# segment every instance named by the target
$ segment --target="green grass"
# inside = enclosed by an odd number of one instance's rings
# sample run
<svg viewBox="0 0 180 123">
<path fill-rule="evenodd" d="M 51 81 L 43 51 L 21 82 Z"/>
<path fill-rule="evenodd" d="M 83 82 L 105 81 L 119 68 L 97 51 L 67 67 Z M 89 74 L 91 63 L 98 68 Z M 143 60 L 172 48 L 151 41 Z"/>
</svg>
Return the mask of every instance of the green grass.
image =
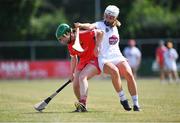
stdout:
<svg viewBox="0 0 180 123">
<path fill-rule="evenodd" d="M 89 112 L 85 113 L 71 113 L 75 109 L 73 104 L 76 99 L 73 93 L 72 86 L 71 84 L 67 87 L 58 95 L 53 99 L 43 113 L 36 112 L 33 108 L 33 105 L 52 94 L 65 80 L 0 80 L 0 122 L 180 122 L 180 84 L 162 84 L 156 79 L 142 79 L 138 80 L 139 101 L 142 108 L 142 112 L 136 112 L 132 111 L 128 112 L 124 111 L 119 103 L 119 99 L 109 79 L 105 80 L 95 79 L 89 80 L 89 87 L 88 108 Z M 123 79 L 123 86 L 127 96 L 132 106 L 132 101 L 127 89 L 126 83 Z"/>
</svg>

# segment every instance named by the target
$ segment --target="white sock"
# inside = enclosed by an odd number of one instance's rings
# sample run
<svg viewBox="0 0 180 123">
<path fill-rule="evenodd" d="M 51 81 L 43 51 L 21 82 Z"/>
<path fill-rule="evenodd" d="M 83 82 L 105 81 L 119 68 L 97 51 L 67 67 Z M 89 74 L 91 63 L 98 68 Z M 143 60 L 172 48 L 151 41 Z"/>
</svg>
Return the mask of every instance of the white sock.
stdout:
<svg viewBox="0 0 180 123">
<path fill-rule="evenodd" d="M 127 100 L 126 99 L 126 97 L 124 91 L 123 90 L 118 93 L 121 101 Z"/>
<path fill-rule="evenodd" d="M 138 95 L 134 95 L 133 97 L 132 95 L 133 104 L 139 107 L 138 99 Z"/>
</svg>

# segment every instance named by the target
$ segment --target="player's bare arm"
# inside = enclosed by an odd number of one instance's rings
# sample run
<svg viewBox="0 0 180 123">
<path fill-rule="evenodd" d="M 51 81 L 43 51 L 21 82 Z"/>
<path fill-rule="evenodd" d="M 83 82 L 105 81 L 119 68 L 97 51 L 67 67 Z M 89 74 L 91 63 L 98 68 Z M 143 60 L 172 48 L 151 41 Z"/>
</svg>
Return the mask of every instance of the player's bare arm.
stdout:
<svg viewBox="0 0 180 123">
<path fill-rule="evenodd" d="M 96 43 L 94 51 L 95 56 L 98 56 L 99 52 L 100 42 L 101 44 L 102 39 L 104 34 L 102 30 L 97 29 L 96 32 Z"/>
<path fill-rule="evenodd" d="M 75 69 L 77 65 L 78 61 L 78 58 L 76 54 L 75 56 L 71 56 L 71 71 L 70 80 L 72 80 L 73 82 L 74 77 Z"/>
<path fill-rule="evenodd" d="M 78 23 L 74 23 L 74 25 L 77 29 L 79 27 L 81 29 L 85 29 L 90 30 L 95 29 L 95 25 L 88 23 L 82 23 L 76 22 Z"/>
</svg>

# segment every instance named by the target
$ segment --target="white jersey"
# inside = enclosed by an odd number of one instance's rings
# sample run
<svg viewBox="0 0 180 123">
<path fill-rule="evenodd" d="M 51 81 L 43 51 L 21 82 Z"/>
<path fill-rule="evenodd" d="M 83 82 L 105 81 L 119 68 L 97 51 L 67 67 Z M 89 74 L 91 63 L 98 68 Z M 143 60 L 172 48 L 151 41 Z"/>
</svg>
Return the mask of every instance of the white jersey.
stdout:
<svg viewBox="0 0 180 123">
<path fill-rule="evenodd" d="M 100 45 L 100 52 L 98 58 L 99 66 L 101 70 L 102 71 L 103 71 L 103 67 L 105 63 L 110 62 L 116 65 L 121 62 L 126 60 L 125 58 L 120 51 L 119 46 L 119 40 L 120 42 L 118 30 L 116 26 L 114 27 L 110 27 L 105 25 L 104 21 L 100 21 L 95 23 L 94 23 L 96 28 L 99 29 L 101 29 L 104 33 L 104 35 L 102 41 Z"/>
<path fill-rule="evenodd" d="M 178 55 L 177 51 L 173 48 L 166 50 L 164 54 L 165 66 L 166 69 L 168 70 L 177 71 L 177 68 L 176 61 L 178 57 Z"/>
<path fill-rule="evenodd" d="M 136 47 L 126 47 L 123 51 L 124 55 L 128 60 L 129 65 L 133 68 L 134 68 L 138 67 L 139 63 L 139 60 L 137 59 L 141 59 L 141 54 L 140 50 Z"/>
</svg>

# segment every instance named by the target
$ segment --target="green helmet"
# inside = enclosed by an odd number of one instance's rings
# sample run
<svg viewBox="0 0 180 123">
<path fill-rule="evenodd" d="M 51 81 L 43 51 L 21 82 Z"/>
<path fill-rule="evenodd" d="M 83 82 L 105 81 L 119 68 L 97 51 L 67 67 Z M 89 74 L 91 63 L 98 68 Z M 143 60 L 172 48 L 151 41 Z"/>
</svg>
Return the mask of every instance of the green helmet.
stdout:
<svg viewBox="0 0 180 123">
<path fill-rule="evenodd" d="M 56 32 L 56 38 L 58 39 L 65 34 L 71 31 L 71 29 L 69 25 L 64 23 L 62 24 L 60 24 L 57 29 Z"/>
</svg>

